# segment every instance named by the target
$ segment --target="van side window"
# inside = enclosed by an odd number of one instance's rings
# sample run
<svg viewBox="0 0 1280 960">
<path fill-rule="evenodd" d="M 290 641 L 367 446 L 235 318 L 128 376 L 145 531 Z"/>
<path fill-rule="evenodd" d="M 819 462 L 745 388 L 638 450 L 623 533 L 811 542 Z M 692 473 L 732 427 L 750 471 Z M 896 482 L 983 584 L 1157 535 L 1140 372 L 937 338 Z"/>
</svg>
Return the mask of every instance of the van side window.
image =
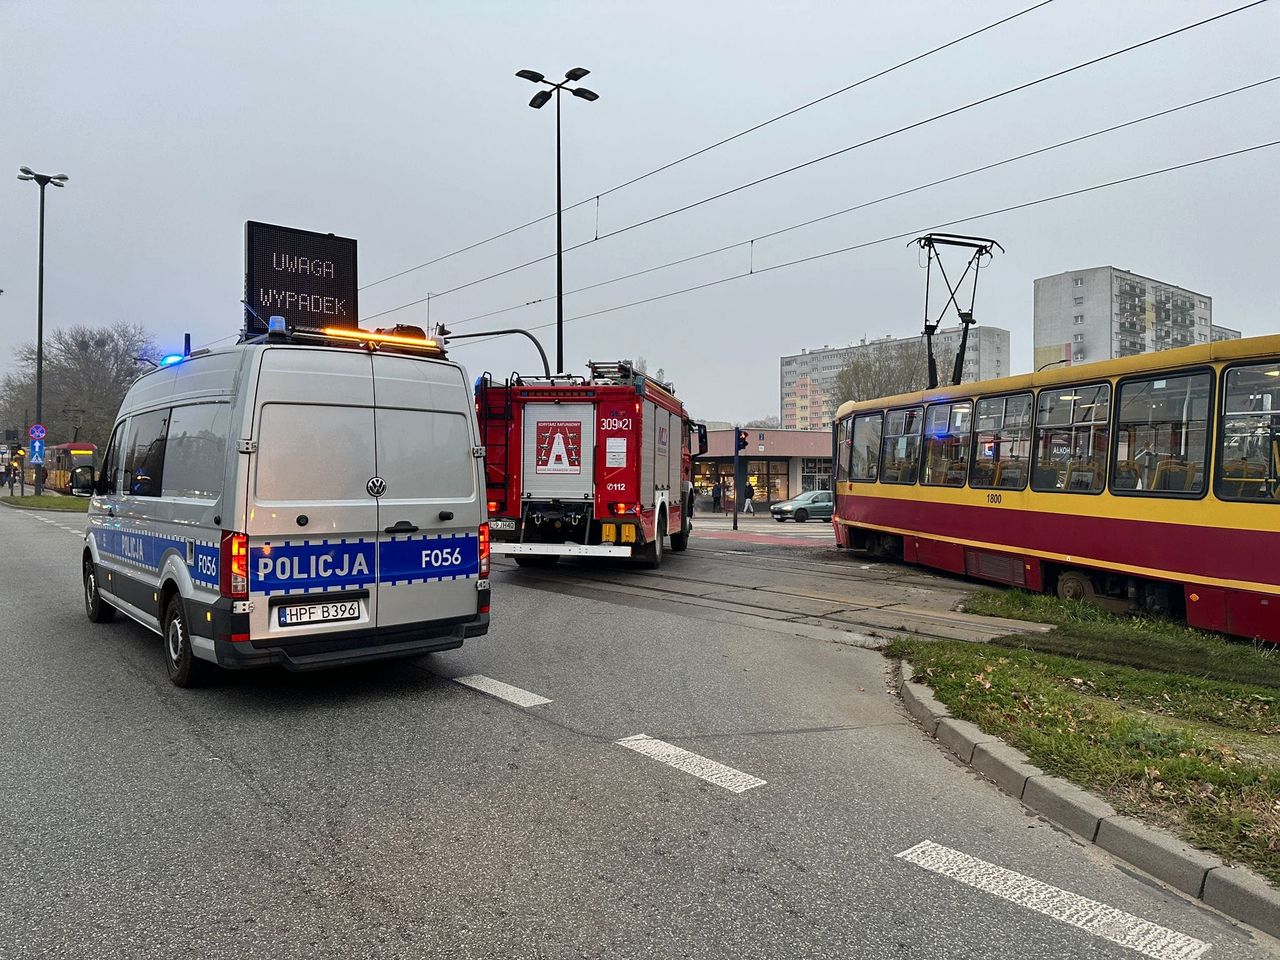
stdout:
<svg viewBox="0 0 1280 960">
<path fill-rule="evenodd" d="M 129 422 L 125 420 L 116 425 L 110 440 L 98 481 L 96 492 L 100 495 L 110 496 L 118 493 L 121 486 L 122 462 L 122 449 L 123 441 Z"/>
<path fill-rule="evenodd" d="M 922 409 L 918 407 L 909 409 L 891 410 L 886 415 L 883 434 L 883 449 L 880 479 L 882 483 L 916 484 L 919 469 Z"/>
<path fill-rule="evenodd" d="M 1280 362 L 1271 362 L 1231 368 L 1226 372 L 1215 493 L 1221 499 L 1280 503 Z"/>
<path fill-rule="evenodd" d="M 1118 396 L 1116 460 L 1112 472 L 1111 489 L 1115 492 L 1158 496 L 1199 495 L 1206 491 L 1205 467 L 1208 457 L 1209 414 L 1211 399 L 1211 375 L 1207 372 L 1128 381 L 1119 386 Z"/>
<path fill-rule="evenodd" d="M 225 402 L 173 407 L 165 447 L 162 496 L 211 500 L 217 500 L 222 493 L 226 469 L 226 446 L 229 428 L 230 408 Z"/>
<path fill-rule="evenodd" d="M 994 487 L 1021 490 L 1027 485 L 1031 448 L 1031 418 L 1032 398 L 1031 393 L 1013 396 L 980 399 L 976 407 L 976 446 L 969 478 L 970 485 L 976 487 Z"/>
<path fill-rule="evenodd" d="M 122 493 L 133 496 L 158 497 L 162 488 L 166 438 L 170 411 L 166 409 L 134 416 L 131 420 L 125 446 L 124 471 L 124 486 Z"/>
<path fill-rule="evenodd" d="M 1035 437 L 1035 462 L 1031 485 L 1033 490 L 1047 492 L 1096 493 L 1105 487 L 1108 460 L 1111 383 L 1089 384 L 1042 388 L 1038 398 Z"/>
</svg>

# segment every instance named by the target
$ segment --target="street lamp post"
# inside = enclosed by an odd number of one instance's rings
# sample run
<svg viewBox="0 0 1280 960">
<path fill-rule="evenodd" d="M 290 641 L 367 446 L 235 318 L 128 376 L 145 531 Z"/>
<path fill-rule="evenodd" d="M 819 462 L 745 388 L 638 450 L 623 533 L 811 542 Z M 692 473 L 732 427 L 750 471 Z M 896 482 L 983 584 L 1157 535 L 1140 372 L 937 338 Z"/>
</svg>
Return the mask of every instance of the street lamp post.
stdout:
<svg viewBox="0 0 1280 960">
<path fill-rule="evenodd" d="M 36 423 L 43 423 L 43 316 L 45 205 L 45 188 L 51 183 L 55 186 L 61 188 L 69 178 L 66 174 L 48 175 L 36 173 L 28 167 L 22 165 L 17 179 L 35 181 L 40 189 L 39 214 L 38 268 L 37 342 L 36 351 Z M 35 492 L 37 496 L 43 494 L 43 465 L 37 465 L 35 472 Z"/>
<path fill-rule="evenodd" d="M 541 109 L 555 94 L 556 102 L 556 222 L 557 244 L 556 257 L 557 291 L 556 301 L 557 319 L 556 323 L 557 339 L 557 373 L 565 372 L 563 342 L 563 252 L 560 93 L 566 89 L 574 96 L 592 102 L 599 98 L 597 93 L 582 87 L 568 87 L 569 83 L 578 81 L 590 73 L 586 68 L 576 67 L 566 72 L 565 79 L 554 84 L 537 71 L 525 69 L 516 72 L 516 76 L 549 87 L 535 94 L 529 103 L 530 108 Z"/>
</svg>

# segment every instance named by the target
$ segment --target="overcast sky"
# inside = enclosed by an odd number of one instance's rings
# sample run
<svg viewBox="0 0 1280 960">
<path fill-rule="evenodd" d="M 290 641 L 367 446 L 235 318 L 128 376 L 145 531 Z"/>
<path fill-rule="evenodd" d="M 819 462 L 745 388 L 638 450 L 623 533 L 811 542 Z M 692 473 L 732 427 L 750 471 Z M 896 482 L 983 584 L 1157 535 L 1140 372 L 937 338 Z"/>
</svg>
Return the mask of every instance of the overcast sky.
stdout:
<svg viewBox="0 0 1280 960">
<path fill-rule="evenodd" d="M 171 349 L 190 331 L 197 345 L 235 334 L 241 319 L 244 221 L 251 218 L 358 238 L 361 283 L 369 283 L 554 210 L 554 113 L 527 108 L 534 86 L 512 75 L 523 66 L 554 76 L 580 64 L 599 101 L 564 101 L 565 203 L 592 197 L 639 174 L 1017 10 L 1033 1 L 540 3 L 534 2 L 167 2 L 0 0 L 0 160 L 72 177 L 66 190 L 48 192 L 46 326 L 138 320 Z M 1274 2 L 566 255 L 567 290 L 759 235 L 986 163 L 1280 73 L 1280 3 Z M 1012 369 L 1030 369 L 1033 278 L 1108 263 L 1212 295 L 1215 321 L 1254 335 L 1277 332 L 1276 278 L 1278 148 L 953 228 L 998 239 L 1008 251 L 983 272 L 977 319 L 1012 330 Z M 566 361 L 576 371 L 588 360 L 643 356 L 672 379 L 695 417 L 738 421 L 778 413 L 779 355 L 876 336 L 920 332 L 924 278 L 914 251 L 897 241 L 566 324 Z M 1042 9 L 810 109 L 566 215 L 566 246 L 602 234 L 830 151 L 1238 5 L 1226 2 L 1057 0 Z M 756 268 L 1280 138 L 1280 82 L 755 244 Z M 35 331 L 37 189 L 12 178 L 0 186 L 0 362 Z M 459 332 L 554 321 L 553 260 L 432 300 L 431 315 Z M 361 292 L 363 318 L 553 251 L 554 219 L 502 240 Z M 566 298 L 568 318 L 743 272 L 750 250 L 743 248 Z M 473 374 L 537 370 L 529 344 L 510 339 L 462 346 L 451 353 Z M 423 304 L 372 321 L 426 323 Z M 541 303 L 481 321 L 466 318 L 545 297 Z M 554 358 L 553 330 L 537 331 Z"/>
</svg>

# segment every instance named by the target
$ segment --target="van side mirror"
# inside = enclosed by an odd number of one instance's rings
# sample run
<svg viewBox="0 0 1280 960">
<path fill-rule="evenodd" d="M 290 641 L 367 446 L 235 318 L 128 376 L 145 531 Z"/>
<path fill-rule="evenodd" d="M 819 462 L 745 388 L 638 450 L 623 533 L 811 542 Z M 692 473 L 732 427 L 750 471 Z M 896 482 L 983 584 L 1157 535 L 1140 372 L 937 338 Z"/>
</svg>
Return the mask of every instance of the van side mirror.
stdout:
<svg viewBox="0 0 1280 960">
<path fill-rule="evenodd" d="M 75 467 L 71 472 L 71 479 L 70 483 L 72 495 L 89 496 L 94 492 L 96 476 L 93 466 L 88 464 Z"/>
</svg>

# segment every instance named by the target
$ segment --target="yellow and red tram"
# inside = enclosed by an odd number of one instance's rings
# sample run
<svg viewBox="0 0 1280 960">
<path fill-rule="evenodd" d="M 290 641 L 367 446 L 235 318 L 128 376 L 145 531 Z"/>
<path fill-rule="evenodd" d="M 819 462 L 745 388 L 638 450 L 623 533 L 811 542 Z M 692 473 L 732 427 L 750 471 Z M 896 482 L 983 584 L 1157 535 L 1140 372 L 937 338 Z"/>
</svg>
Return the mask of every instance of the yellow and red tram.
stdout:
<svg viewBox="0 0 1280 960">
<path fill-rule="evenodd" d="M 73 491 L 71 482 L 72 472 L 77 466 L 94 464 L 96 455 L 96 444 L 84 442 L 74 442 L 48 446 L 46 450 L 44 468 L 46 472 L 44 486 L 60 493 L 71 495 Z M 41 468 L 28 463 L 25 468 L 26 484 L 35 485 L 35 471 Z"/>
<path fill-rule="evenodd" d="M 844 405 L 838 411 L 834 430 L 836 505 L 833 521 L 838 545 L 1067 598 L 1109 601 L 1182 616 L 1194 626 L 1280 643 L 1280 335 L 1207 344 Z"/>
</svg>

